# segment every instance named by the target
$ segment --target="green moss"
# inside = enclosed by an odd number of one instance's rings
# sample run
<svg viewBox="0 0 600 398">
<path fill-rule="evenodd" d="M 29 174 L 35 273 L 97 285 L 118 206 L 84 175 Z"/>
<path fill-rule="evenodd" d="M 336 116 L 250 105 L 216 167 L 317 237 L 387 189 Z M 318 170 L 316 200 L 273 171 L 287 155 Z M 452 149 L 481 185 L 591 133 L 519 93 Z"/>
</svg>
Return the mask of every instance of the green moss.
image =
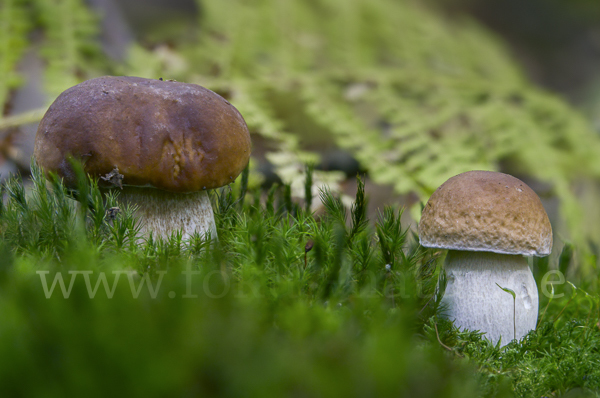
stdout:
<svg viewBox="0 0 600 398">
<path fill-rule="evenodd" d="M 363 206 L 367 199 L 360 185 L 350 216 L 328 190 L 321 193 L 328 212 L 317 220 L 286 197 L 286 189 L 276 189 L 266 203 L 254 203 L 252 191 L 224 189 L 214 198 L 219 241 L 195 237 L 184 243 L 176 232 L 169 241 L 140 241 L 131 209 L 123 208 L 116 214 L 106 211 L 114 205 L 114 194 L 103 201 L 96 186 L 80 180 L 77 206 L 58 180 L 48 188 L 35 164 L 33 186 L 26 191 L 18 178 L 5 183 L 0 225 L 0 388 L 6 396 L 107 396 L 118 386 L 120 396 L 200 395 L 221 396 L 394 396 L 453 397 L 506 396 L 537 397 L 551 394 L 600 390 L 600 361 L 599 297 L 594 283 L 553 285 L 555 297 L 540 317 L 541 326 L 520 342 L 513 342 L 502 349 L 482 339 L 477 332 L 457 331 L 447 322 L 436 318 L 439 297 L 435 294 L 440 274 L 439 253 L 421 248 L 401 222 L 398 209 L 383 209 L 373 229 L 365 220 Z M 559 269 L 568 270 L 572 252 L 564 251 Z M 545 271 L 541 263 L 535 269 Z"/>
</svg>

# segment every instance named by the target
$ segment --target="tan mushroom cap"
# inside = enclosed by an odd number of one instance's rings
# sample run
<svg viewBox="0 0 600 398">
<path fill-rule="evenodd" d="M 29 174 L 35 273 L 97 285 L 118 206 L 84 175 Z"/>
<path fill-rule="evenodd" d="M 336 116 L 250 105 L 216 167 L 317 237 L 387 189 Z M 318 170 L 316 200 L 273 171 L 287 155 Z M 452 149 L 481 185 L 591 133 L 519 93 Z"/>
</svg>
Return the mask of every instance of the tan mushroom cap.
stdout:
<svg viewBox="0 0 600 398">
<path fill-rule="evenodd" d="M 47 171 L 56 173 L 72 184 L 73 178 L 68 156 L 82 160 L 86 172 L 96 177 L 105 176 L 116 168 L 124 176 L 123 185 L 144 186 L 175 192 L 191 192 L 223 186 L 233 181 L 248 163 L 251 150 L 250 136 L 245 121 L 235 107 L 219 95 L 198 85 L 133 77 L 108 77 L 88 80 L 65 91 L 52 104 L 39 125 L 35 142 L 34 155 L 39 165 Z"/>
<path fill-rule="evenodd" d="M 509 175 L 497 172 L 481 171 L 470 171 L 450 178 L 435 191 L 425 206 L 419 225 L 419 236 L 422 246 L 467 251 L 484 251 L 509 254 L 545 256 L 550 254 L 553 242 L 551 224 L 539 198 L 527 185 L 518 179 Z"/>
</svg>

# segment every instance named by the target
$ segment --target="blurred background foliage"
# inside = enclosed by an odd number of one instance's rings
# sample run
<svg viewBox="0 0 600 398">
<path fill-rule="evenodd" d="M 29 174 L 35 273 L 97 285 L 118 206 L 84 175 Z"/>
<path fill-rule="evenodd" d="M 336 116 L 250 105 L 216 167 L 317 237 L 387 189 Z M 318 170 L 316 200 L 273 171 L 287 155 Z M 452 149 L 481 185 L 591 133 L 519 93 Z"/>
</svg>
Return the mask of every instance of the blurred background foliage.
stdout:
<svg viewBox="0 0 600 398">
<path fill-rule="evenodd" d="M 356 184 L 344 182 L 359 172 L 368 172 L 368 189 L 375 193 L 373 207 L 395 200 L 409 206 L 412 219 L 419 220 L 420 206 L 439 185 L 453 175 L 472 169 L 499 170 L 516 175 L 532 186 L 542 198 L 557 232 L 557 242 L 574 241 L 587 250 L 589 242 L 600 242 L 600 187 L 600 142 L 592 122 L 555 93 L 537 87 L 531 81 L 548 86 L 593 116 L 600 97 L 592 88 L 599 75 L 588 70 L 598 60 L 599 32 L 593 29 L 600 19 L 596 1 L 580 0 L 568 3 L 557 0 L 506 1 L 499 6 L 473 0 L 404 1 L 380 0 L 183 0 L 173 1 L 55 0 L 3 0 L 0 4 L 0 88 L 2 173 L 27 172 L 36 125 L 47 105 L 63 90 L 88 78 L 110 73 L 170 79 L 201 84 L 229 99 L 243 114 L 254 137 L 251 185 L 279 183 L 291 184 L 293 197 L 304 197 L 304 168 L 307 163 L 315 164 L 313 196 L 323 184 L 345 192 Z M 589 38 L 578 46 L 592 46 L 582 68 L 569 68 L 567 64 L 578 57 L 577 47 L 582 35 Z M 567 58 L 556 67 L 559 54 Z"/>
</svg>

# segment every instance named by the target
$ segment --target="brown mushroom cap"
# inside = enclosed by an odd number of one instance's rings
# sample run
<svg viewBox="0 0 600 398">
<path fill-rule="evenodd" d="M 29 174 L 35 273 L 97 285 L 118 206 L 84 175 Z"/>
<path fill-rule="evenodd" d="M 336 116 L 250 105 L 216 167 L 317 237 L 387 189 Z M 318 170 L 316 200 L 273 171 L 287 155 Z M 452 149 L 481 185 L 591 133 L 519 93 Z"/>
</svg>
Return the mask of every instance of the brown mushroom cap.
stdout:
<svg viewBox="0 0 600 398">
<path fill-rule="evenodd" d="M 174 192 L 190 192 L 223 186 L 233 181 L 248 163 L 251 150 L 251 142 L 247 126 L 237 109 L 219 95 L 198 85 L 133 77 L 101 77 L 86 81 L 63 92 L 50 107 L 40 123 L 36 136 L 34 154 L 38 164 L 48 171 L 56 173 L 69 183 L 73 183 L 69 155 L 81 160 L 87 173 L 96 177 L 105 176 L 116 168 L 124 176 L 123 185 L 146 186 Z"/>
<path fill-rule="evenodd" d="M 552 229 L 547 215 L 538 196 L 524 183 L 518 179 L 509 175 L 497 172 L 481 171 L 470 171 L 450 178 L 434 192 L 423 211 L 419 227 L 419 235 L 421 244 L 426 247 L 434 247 L 454 250 L 477 251 L 485 251 L 508 254 L 545 256 L 550 254 L 552 246 Z"/>
</svg>

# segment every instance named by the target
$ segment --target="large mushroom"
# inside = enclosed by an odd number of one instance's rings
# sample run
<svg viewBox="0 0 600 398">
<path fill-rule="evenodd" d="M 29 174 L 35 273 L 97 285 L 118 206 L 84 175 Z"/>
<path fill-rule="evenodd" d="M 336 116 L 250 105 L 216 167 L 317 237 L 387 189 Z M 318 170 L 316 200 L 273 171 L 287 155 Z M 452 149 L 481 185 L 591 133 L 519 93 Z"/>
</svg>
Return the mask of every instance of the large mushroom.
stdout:
<svg viewBox="0 0 600 398">
<path fill-rule="evenodd" d="M 449 249 L 444 265 L 447 279 L 447 285 L 442 302 L 446 308 L 446 316 L 460 328 L 483 331 L 487 339 L 496 342 L 502 338 L 502 346 L 514 339 L 519 339 L 536 327 L 538 311 L 538 294 L 536 284 L 525 256 L 548 256 L 552 247 L 552 229 L 547 215 L 538 196 L 524 183 L 516 178 L 503 173 L 483 171 L 471 171 L 452 177 L 435 191 L 424 208 L 419 226 L 420 244 L 426 247 Z M 506 289 L 511 289 L 515 294 L 514 302 L 512 295 Z"/>
<path fill-rule="evenodd" d="M 207 191 L 233 182 L 249 161 L 251 142 L 246 123 L 238 111 L 225 99 L 213 92 L 198 85 L 133 77 L 100 77 L 83 82 L 63 92 L 50 107 L 40 123 L 35 140 L 34 157 L 39 165 L 63 178 L 66 184 L 73 186 L 75 181 L 69 157 L 81 160 L 87 173 L 98 178 L 101 185 L 107 188 L 121 188 L 120 201 L 137 205 L 144 236 L 153 231 L 155 237 L 168 237 L 173 230 L 181 229 L 185 239 L 196 232 L 205 235 L 208 231 L 216 238 L 214 218 Z"/>
</svg>

